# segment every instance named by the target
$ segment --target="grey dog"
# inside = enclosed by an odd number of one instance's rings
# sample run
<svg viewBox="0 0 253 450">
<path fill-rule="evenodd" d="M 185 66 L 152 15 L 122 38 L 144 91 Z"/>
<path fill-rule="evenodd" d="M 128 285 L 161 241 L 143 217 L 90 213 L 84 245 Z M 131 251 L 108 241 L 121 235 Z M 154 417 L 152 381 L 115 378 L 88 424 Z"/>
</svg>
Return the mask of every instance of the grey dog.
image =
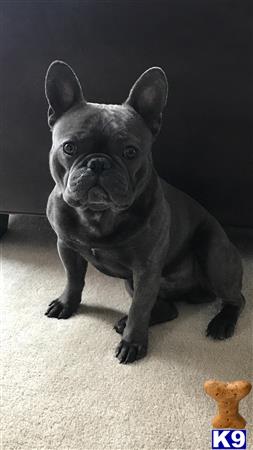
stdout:
<svg viewBox="0 0 253 450">
<path fill-rule="evenodd" d="M 222 302 L 220 311 L 209 323 L 206 334 L 215 339 L 224 339 L 232 336 L 237 320 L 245 302 L 242 292 L 242 266 L 239 254 L 216 219 L 192 198 L 167 183 L 158 176 L 152 162 L 152 145 L 160 130 L 163 110 L 167 100 L 168 86 L 165 72 L 160 67 L 153 67 L 143 73 L 132 87 L 126 101 L 122 105 L 90 103 L 86 101 L 79 81 L 71 67 L 62 61 L 54 61 L 49 67 L 46 77 L 46 96 L 49 104 L 48 122 L 52 132 L 52 147 L 50 153 L 50 170 L 56 185 L 48 199 L 47 216 L 58 237 L 58 252 L 66 272 L 66 286 L 62 294 L 48 306 L 46 316 L 65 320 L 77 311 L 81 299 L 88 261 L 104 274 L 124 279 L 132 300 L 128 315 L 122 318 L 114 327 L 123 337 L 116 350 L 116 355 L 121 363 L 130 363 L 145 356 L 148 350 L 148 326 L 174 319 L 177 315 L 176 301 L 182 299 L 192 303 L 206 302 L 219 298 Z"/>
</svg>

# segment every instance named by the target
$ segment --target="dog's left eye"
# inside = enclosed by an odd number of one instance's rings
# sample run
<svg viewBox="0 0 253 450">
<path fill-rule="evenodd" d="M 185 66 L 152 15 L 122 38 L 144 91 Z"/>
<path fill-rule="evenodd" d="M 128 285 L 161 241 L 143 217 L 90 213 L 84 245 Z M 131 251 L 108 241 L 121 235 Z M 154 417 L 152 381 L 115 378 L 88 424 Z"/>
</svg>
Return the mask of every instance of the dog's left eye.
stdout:
<svg viewBox="0 0 253 450">
<path fill-rule="evenodd" d="M 63 149 L 64 153 L 68 154 L 69 155 L 73 155 L 75 153 L 76 149 L 76 144 L 74 142 L 68 141 L 70 142 L 65 142 L 63 145 Z"/>
<path fill-rule="evenodd" d="M 123 152 L 123 154 L 124 158 L 129 159 L 134 159 L 136 157 L 137 153 L 137 149 L 134 147 L 130 146 L 126 148 L 125 148 Z"/>
</svg>

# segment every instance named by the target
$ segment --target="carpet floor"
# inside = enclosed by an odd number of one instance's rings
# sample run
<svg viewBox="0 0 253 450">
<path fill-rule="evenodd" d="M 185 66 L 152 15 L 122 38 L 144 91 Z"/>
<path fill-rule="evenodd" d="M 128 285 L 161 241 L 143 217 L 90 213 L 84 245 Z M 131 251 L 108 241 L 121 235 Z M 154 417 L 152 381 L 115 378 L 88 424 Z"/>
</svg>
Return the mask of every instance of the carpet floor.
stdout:
<svg viewBox="0 0 253 450">
<path fill-rule="evenodd" d="M 242 254 L 245 271 L 244 280 L 244 294 L 248 301 L 233 338 L 223 342 L 214 342 L 205 337 L 204 330 L 217 309 L 217 304 L 199 305 L 179 304 L 179 316 L 175 321 L 150 328 L 149 352 L 146 358 L 132 365 L 120 365 L 114 355 L 114 350 L 120 338 L 113 329 L 114 322 L 128 311 L 129 299 L 122 281 L 104 276 L 91 267 L 88 271 L 86 287 L 79 313 L 67 320 L 48 319 L 44 314 L 49 302 L 58 296 L 64 285 L 64 272 L 57 254 L 55 237 L 45 218 L 24 216 L 11 216 L 9 230 L 1 241 L 1 331 L 2 349 L 1 353 L 2 405 L 2 449 L 7 450 L 27 450 L 36 449 L 55 450 L 100 450 L 104 449 L 123 450 L 151 449 L 156 450 L 205 450 L 210 448 L 211 419 L 215 415 L 216 405 L 203 391 L 203 381 L 214 378 L 226 381 L 238 379 L 252 380 L 253 343 L 252 338 L 253 272 L 253 243 L 247 235 L 238 238 L 238 246 Z M 252 429 L 253 422 L 252 393 L 241 402 L 241 413 L 248 422 L 248 430 Z M 253 443 L 250 431 L 248 449 Z"/>
</svg>

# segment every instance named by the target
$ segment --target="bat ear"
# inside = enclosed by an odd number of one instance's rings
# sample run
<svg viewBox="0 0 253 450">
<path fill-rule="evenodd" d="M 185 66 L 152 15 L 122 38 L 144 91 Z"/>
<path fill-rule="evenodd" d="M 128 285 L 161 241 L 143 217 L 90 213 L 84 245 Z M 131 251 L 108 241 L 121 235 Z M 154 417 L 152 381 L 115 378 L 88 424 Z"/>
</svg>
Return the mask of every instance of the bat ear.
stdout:
<svg viewBox="0 0 253 450">
<path fill-rule="evenodd" d="M 128 97 L 125 103 L 134 108 L 142 117 L 154 136 L 158 135 L 161 125 L 162 117 L 162 113 L 167 101 L 168 91 L 168 85 L 167 78 L 164 71 L 159 67 L 152 67 L 146 71 L 140 76 L 131 89 Z"/>
<path fill-rule="evenodd" d="M 45 94 L 49 104 L 48 115 L 48 123 L 51 129 L 59 117 L 76 104 L 81 102 L 85 102 L 84 99 L 82 89 L 79 80 L 70 66 L 62 61 L 53 61 L 50 65 L 47 71 L 45 81 Z"/>
</svg>

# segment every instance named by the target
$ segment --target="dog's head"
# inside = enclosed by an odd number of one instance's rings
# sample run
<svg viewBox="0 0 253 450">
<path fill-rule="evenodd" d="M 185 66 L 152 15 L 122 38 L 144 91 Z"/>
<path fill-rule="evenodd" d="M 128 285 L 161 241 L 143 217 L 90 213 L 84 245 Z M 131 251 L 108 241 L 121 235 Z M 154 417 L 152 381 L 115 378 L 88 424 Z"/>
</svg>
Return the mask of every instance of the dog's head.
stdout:
<svg viewBox="0 0 253 450">
<path fill-rule="evenodd" d="M 143 190 L 151 172 L 152 168 L 151 148 L 153 140 L 157 135 L 161 126 L 162 112 L 166 103 L 168 90 L 166 76 L 162 69 L 154 67 L 143 73 L 133 86 L 126 101 L 120 105 L 108 105 L 92 103 L 86 101 L 79 81 L 72 69 L 65 62 L 55 61 L 49 67 L 46 77 L 46 96 L 49 104 L 48 117 L 48 122 L 52 132 L 52 146 L 50 154 L 50 167 L 52 175 L 63 196 L 64 201 L 74 208 L 88 208 L 94 210 L 104 210 L 110 208 L 114 210 L 120 210 L 128 208 Z"/>
</svg>

